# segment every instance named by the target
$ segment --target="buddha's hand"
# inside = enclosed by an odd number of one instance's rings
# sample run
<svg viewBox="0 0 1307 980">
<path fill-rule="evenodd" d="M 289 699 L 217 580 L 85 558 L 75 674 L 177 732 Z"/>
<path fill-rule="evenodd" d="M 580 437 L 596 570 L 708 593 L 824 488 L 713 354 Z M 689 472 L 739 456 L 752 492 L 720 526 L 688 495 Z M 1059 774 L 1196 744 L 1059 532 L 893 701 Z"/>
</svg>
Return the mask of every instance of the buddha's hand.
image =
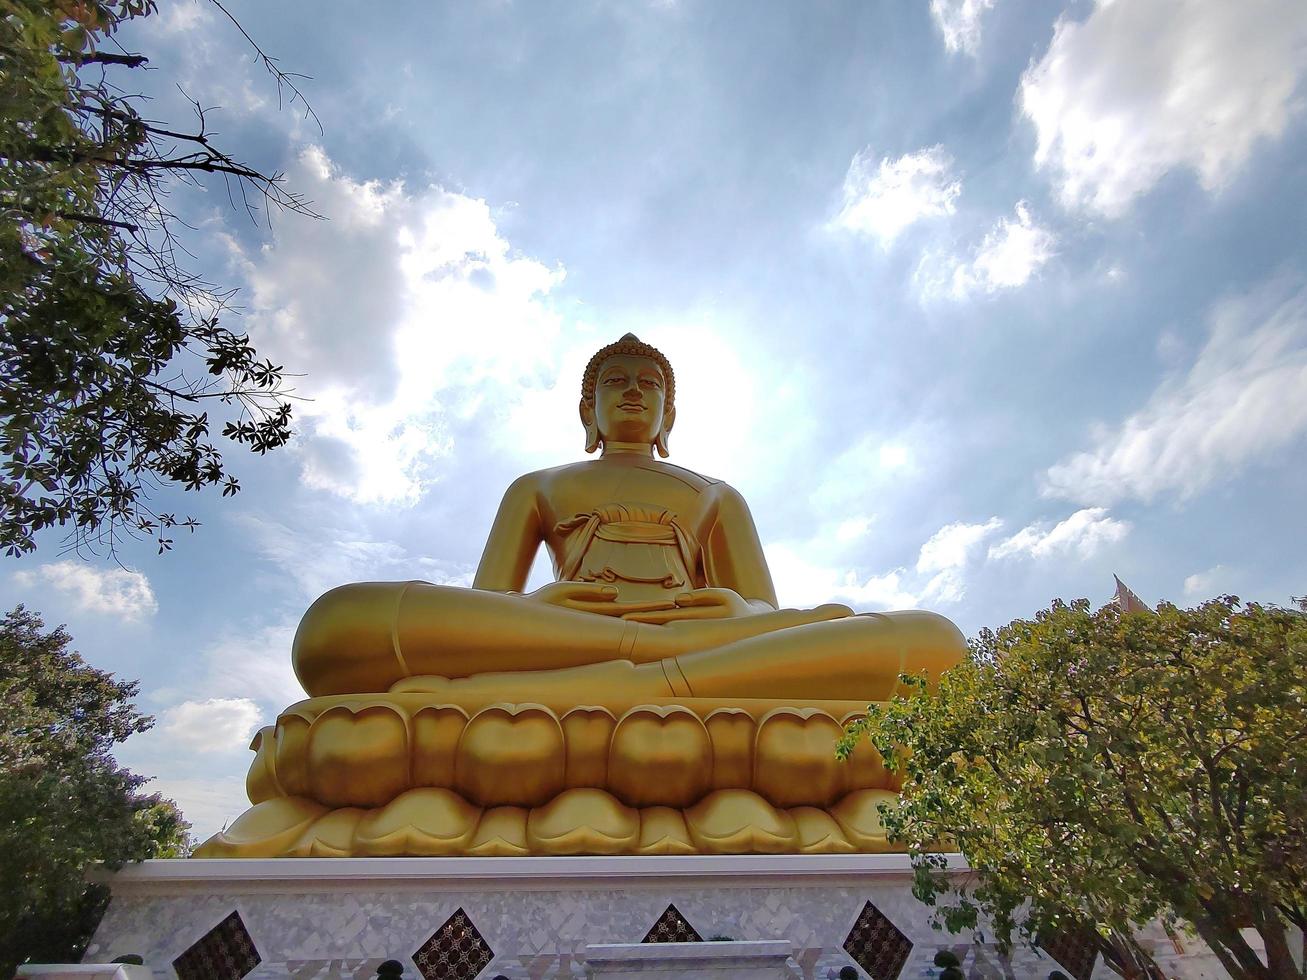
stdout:
<svg viewBox="0 0 1307 980">
<path fill-rule="evenodd" d="M 525 596 L 527 599 L 574 610 L 616 617 L 670 608 L 670 601 L 618 601 L 619 589 L 610 585 L 599 585 L 590 582 L 558 581 L 547 584 Z"/>
<path fill-rule="evenodd" d="M 624 613 L 623 618 L 643 623 L 666 624 L 680 621 L 735 618 L 743 617 L 758 613 L 758 609 L 736 591 L 725 588 L 702 588 L 675 596 L 675 608 Z"/>
</svg>

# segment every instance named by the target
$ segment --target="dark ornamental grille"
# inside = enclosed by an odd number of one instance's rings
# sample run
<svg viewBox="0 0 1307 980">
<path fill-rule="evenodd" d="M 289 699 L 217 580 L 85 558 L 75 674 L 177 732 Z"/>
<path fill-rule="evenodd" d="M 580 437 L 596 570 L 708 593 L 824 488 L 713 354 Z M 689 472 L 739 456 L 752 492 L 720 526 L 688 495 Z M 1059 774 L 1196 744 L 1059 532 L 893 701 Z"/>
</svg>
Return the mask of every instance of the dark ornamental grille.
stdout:
<svg viewBox="0 0 1307 980">
<path fill-rule="evenodd" d="M 473 980 L 493 958 L 494 953 L 461 907 L 420 947 L 413 957 L 419 971 L 426 980 Z"/>
<path fill-rule="evenodd" d="M 1088 980 L 1093 970 L 1098 951 L 1092 927 L 1070 921 L 1053 931 L 1039 934 L 1035 943 L 1056 960 L 1074 980 Z"/>
<path fill-rule="evenodd" d="M 174 960 L 172 964 L 180 980 L 239 980 L 248 974 L 261 962 L 261 958 L 238 913 L 234 911 Z"/>
<path fill-rule="evenodd" d="M 674 905 L 669 905 L 641 942 L 646 943 L 703 942 L 702 938 L 681 914 Z"/>
<path fill-rule="evenodd" d="M 912 943 L 872 902 L 867 902 L 844 943 L 843 948 L 873 980 L 896 980 L 913 947 Z"/>
</svg>

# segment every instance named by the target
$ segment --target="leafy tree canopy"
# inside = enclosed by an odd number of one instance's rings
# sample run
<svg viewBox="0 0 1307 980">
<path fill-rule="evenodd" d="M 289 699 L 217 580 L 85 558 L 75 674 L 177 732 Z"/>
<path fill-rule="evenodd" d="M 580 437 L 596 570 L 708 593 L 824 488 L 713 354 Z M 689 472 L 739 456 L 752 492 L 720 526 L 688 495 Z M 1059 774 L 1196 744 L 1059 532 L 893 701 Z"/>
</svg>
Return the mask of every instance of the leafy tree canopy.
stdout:
<svg viewBox="0 0 1307 980">
<path fill-rule="evenodd" d="M 155 535 L 160 553 L 173 544 L 168 529 L 196 522 L 153 511 L 146 500 L 152 487 L 220 488 L 228 496 L 240 489 L 213 438 L 215 432 L 260 454 L 279 447 L 289 439 L 291 413 L 280 366 L 259 358 L 246 337 L 218 324 L 228 296 L 178 265 L 177 218 L 168 205 L 171 188 L 210 174 L 227 181 L 229 194 L 252 212 L 260 203 L 312 214 L 305 202 L 282 187 L 280 174 L 264 175 L 214 146 L 197 102 L 195 128 L 184 133 L 141 115 L 142 100 L 123 89 L 147 59 L 119 48 L 114 35 L 125 22 L 155 14 L 155 0 L 0 0 L 0 225 L 0 434 L 0 549 L 11 556 L 33 551 L 39 530 L 59 525 L 70 547 L 113 549 L 123 533 Z M 280 86 L 295 84 L 259 51 Z"/>
<path fill-rule="evenodd" d="M 915 694 L 872 709 L 843 740 L 844 754 L 865 735 L 904 778 L 903 806 L 885 813 L 889 833 L 914 853 L 915 891 L 951 930 L 988 923 L 1002 944 L 1069 924 L 1092 924 L 1106 959 L 1127 976 L 1146 975 L 1157 969 L 1133 937 L 1156 917 L 1191 924 L 1235 978 L 1298 978 L 1286 940 L 1286 925 L 1307 926 L 1307 614 L 1223 597 L 1188 610 L 1162 603 L 1155 615 L 1057 602 L 1030 621 L 1019 620 L 973 639 L 970 658 L 946 674 L 934 693 L 917 680 Z M 961 879 L 944 875 L 939 843 L 947 841 L 963 854 L 976 874 Z M 1270 966 L 1263 965 L 1238 930 L 1253 926 L 1265 941 Z"/>
<path fill-rule="evenodd" d="M 173 802 L 139 792 L 146 779 L 118 766 L 111 754 L 112 746 L 153 724 L 131 704 L 138 686 L 91 667 L 69 648 L 70 638 L 62 628 L 47 632 L 40 618 L 20 606 L 0 620 L 0 715 L 6 720 L 0 731 L 0 976 L 12 976 L 16 964 L 26 961 L 76 962 L 108 901 L 104 888 L 87 885 L 84 875 L 90 863 L 102 861 L 115 868 L 127 861 L 185 854 L 188 826 Z"/>
</svg>

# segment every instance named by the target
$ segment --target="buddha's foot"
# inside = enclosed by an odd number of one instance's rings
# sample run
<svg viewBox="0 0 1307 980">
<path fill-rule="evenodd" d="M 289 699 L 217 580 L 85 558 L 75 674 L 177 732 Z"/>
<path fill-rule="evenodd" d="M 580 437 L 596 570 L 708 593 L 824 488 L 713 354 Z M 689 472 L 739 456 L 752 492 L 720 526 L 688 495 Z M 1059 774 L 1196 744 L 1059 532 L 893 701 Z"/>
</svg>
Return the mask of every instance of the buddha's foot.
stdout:
<svg viewBox="0 0 1307 980">
<path fill-rule="evenodd" d="M 698 619 L 672 622 L 661 625 L 642 624 L 635 637 L 632 655 L 638 663 L 712 649 L 796 627 L 852 617 L 854 613 L 847 605 L 829 603 L 810 609 L 783 609 L 754 615 L 716 619 Z"/>
<path fill-rule="evenodd" d="M 638 665 L 628 660 L 615 660 L 577 667 L 540 671 L 521 671 L 477 674 L 467 678 L 449 678 L 436 675 L 419 675 L 402 679 L 390 687 L 390 693 L 424 693 L 456 703 L 464 701 L 550 701 L 557 697 L 569 698 L 575 702 L 604 702 L 615 689 L 634 697 L 655 699 L 671 696 L 674 692 L 661 662 Z"/>
</svg>

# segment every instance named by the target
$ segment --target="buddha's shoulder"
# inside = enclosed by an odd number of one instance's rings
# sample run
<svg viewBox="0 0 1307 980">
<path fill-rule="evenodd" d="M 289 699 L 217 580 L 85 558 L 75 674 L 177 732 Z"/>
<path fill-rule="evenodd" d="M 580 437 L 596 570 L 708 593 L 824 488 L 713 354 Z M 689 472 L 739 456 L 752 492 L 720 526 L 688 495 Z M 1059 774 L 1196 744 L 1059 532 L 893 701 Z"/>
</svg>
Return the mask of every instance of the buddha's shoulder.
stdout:
<svg viewBox="0 0 1307 980">
<path fill-rule="evenodd" d="M 601 459 L 575 462 L 533 472 L 518 478 L 513 485 L 524 490 L 539 492 L 554 488 L 600 480 L 610 477 L 614 469 L 613 464 L 607 464 Z M 728 486 L 720 480 L 682 467 L 659 460 L 650 459 L 634 464 L 625 463 L 620 465 L 637 467 L 645 472 L 658 475 L 679 483 L 697 492 L 704 492 L 718 487 L 729 490 Z"/>
<path fill-rule="evenodd" d="M 509 486 L 508 493 L 522 493 L 539 492 L 555 484 L 561 479 L 565 479 L 570 471 L 585 464 L 579 463 L 559 466 L 530 472 L 517 477 Z"/>
<path fill-rule="evenodd" d="M 702 492 L 718 487 L 726 487 L 723 481 L 661 460 L 652 459 L 640 463 L 642 469 L 661 474 L 682 483 L 698 492 Z"/>
</svg>

